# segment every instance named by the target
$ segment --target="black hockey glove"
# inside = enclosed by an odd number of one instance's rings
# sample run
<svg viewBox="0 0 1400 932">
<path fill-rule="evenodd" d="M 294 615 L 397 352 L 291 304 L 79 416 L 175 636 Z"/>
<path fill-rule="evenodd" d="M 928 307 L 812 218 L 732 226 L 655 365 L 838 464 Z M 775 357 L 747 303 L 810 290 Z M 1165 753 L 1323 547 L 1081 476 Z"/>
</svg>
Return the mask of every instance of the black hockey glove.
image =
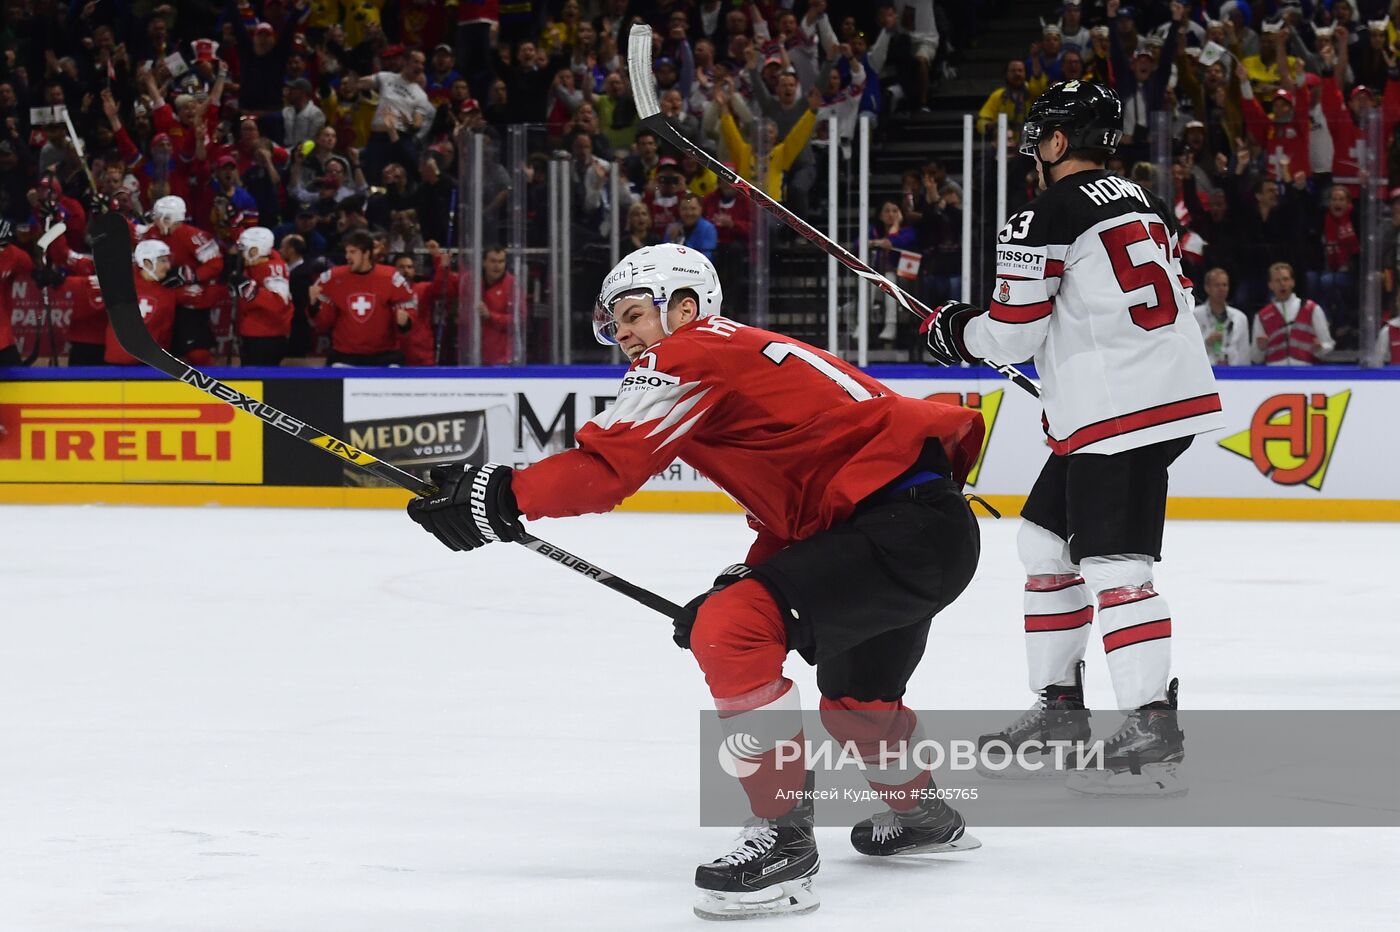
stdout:
<svg viewBox="0 0 1400 932">
<path fill-rule="evenodd" d="M 682 649 L 690 650 L 690 634 L 697 617 L 699 608 L 706 599 L 725 588 L 744 579 L 752 572 L 752 568 L 744 564 L 734 564 L 728 567 L 717 576 L 711 589 L 693 599 L 684 606 L 684 615 L 673 620 L 673 640 Z"/>
<path fill-rule="evenodd" d="M 407 509 L 409 516 L 454 551 L 471 551 L 492 542 L 517 540 L 523 531 L 519 521 L 519 510 L 510 487 L 513 469 L 497 463 L 481 466 L 457 466 L 433 467 L 429 477 L 440 489 L 435 496 L 411 500 Z"/>
<path fill-rule="evenodd" d="M 65 277 L 62 270 L 45 262 L 35 264 L 31 277 L 38 287 L 55 287 L 64 283 Z"/>
<path fill-rule="evenodd" d="M 963 363 L 977 364 L 983 361 L 968 351 L 963 335 L 968 322 L 985 311 L 977 306 L 960 302 L 946 302 L 935 309 L 934 313 L 920 324 L 920 332 L 926 335 L 930 354 L 940 365 L 953 366 Z"/>
</svg>

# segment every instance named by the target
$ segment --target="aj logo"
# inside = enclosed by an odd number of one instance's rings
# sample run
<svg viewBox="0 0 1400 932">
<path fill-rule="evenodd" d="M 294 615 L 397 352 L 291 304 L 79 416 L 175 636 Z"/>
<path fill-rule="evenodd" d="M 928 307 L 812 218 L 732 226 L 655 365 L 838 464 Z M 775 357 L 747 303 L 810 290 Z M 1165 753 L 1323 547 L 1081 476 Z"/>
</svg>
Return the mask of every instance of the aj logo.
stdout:
<svg viewBox="0 0 1400 932">
<path fill-rule="evenodd" d="M 980 472 L 1004 395 L 1004 390 L 1000 389 L 986 394 L 970 392 L 964 396 L 956 392 L 932 394 L 926 400 L 961 406 L 980 411 L 985 422 L 985 430 L 981 448 L 976 461 L 968 475 L 967 485 L 976 487 Z"/>
<path fill-rule="evenodd" d="M 1320 492 L 1332 456 L 1351 394 L 1350 390 L 1334 395 L 1292 393 L 1272 396 L 1262 403 L 1255 412 L 1249 428 L 1219 441 L 1219 446 L 1251 461 L 1259 473 L 1277 484 L 1286 486 L 1305 485 Z"/>
</svg>

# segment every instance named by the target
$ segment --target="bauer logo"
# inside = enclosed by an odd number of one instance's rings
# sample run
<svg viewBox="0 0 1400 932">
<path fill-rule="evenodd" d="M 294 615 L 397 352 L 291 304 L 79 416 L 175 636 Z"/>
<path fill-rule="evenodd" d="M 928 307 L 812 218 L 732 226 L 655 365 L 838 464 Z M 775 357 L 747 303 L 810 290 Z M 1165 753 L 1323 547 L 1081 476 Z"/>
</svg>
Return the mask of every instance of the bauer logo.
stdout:
<svg viewBox="0 0 1400 932">
<path fill-rule="evenodd" d="M 1285 486 L 1303 485 L 1320 492 L 1335 449 L 1351 394 L 1349 390 L 1328 397 L 1320 393 L 1294 393 L 1275 395 L 1264 401 L 1255 411 L 1248 429 L 1217 441 L 1220 447 L 1251 461 L 1257 471 L 1274 483 Z"/>
<path fill-rule="evenodd" d="M 960 406 L 979 411 L 982 415 L 985 427 L 982 444 L 976 461 L 969 472 L 966 485 L 976 487 L 997 418 L 1004 396 L 1004 389 L 986 393 L 969 392 L 964 395 L 956 392 L 940 393 L 926 396 L 927 400 Z"/>
<path fill-rule="evenodd" d="M 718 750 L 718 761 L 721 768 L 729 776 L 741 779 L 751 776 L 759 770 L 759 764 L 752 759 L 761 754 L 763 749 L 757 738 L 750 734 L 739 732 L 725 737 Z"/>
<path fill-rule="evenodd" d="M 11 382 L 0 385 L 0 481 L 104 483 L 139 482 L 258 483 L 262 480 L 262 424 L 187 386 L 163 382 L 76 382 L 61 384 Z M 234 382 L 243 395 L 261 394 L 261 382 Z"/>
</svg>

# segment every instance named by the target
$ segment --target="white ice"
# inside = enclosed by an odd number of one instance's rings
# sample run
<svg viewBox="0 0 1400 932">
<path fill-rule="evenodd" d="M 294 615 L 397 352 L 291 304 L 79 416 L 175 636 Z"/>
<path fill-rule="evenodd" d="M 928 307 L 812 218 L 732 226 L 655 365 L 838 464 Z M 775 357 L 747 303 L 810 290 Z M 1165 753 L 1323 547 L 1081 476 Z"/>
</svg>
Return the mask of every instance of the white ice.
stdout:
<svg viewBox="0 0 1400 932">
<path fill-rule="evenodd" d="M 701 928 L 690 912 L 694 864 L 726 851 L 732 831 L 697 828 L 696 714 L 709 698 L 692 658 L 671 645 L 668 621 L 520 548 L 502 544 L 468 556 L 448 553 L 396 512 L 9 506 L 0 510 L 0 931 L 259 932 Z M 1400 830 L 973 828 L 986 847 L 960 856 L 874 862 L 852 853 L 841 829 L 821 829 L 820 911 L 780 923 L 790 929 L 1242 929 L 1395 928 L 1400 922 Z M 1400 642 L 1393 584 L 1397 531 L 1393 525 L 1172 523 L 1157 584 L 1173 605 L 1175 666 L 1186 707 L 1205 708 L 1400 708 Z M 939 619 L 907 698 L 913 707 L 1021 708 L 1026 705 L 1014 521 L 983 522 L 983 564 L 970 590 Z M 681 602 L 703 589 L 716 570 L 743 556 L 749 534 L 736 516 L 613 515 L 536 523 L 535 532 Z M 1113 705 L 1100 649 L 1090 648 L 1089 697 L 1094 708 Z M 795 659 L 788 667 L 811 705 L 818 697 L 810 669 Z"/>
</svg>

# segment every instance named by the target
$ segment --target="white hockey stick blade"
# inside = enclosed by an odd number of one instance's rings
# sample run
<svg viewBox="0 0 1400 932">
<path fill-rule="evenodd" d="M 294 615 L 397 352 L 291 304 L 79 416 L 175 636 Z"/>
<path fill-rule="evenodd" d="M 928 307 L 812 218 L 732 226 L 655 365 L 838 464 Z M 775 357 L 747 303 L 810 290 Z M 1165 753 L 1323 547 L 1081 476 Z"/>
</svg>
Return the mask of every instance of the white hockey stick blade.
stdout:
<svg viewBox="0 0 1400 932">
<path fill-rule="evenodd" d="M 635 24 L 631 29 L 629 36 L 628 66 L 633 96 L 639 119 L 644 120 L 660 112 L 652 66 L 652 28 L 644 24 Z"/>
<path fill-rule="evenodd" d="M 67 229 L 66 223 L 62 221 L 58 221 L 48 228 L 38 239 L 37 244 L 41 253 L 47 251 L 48 247 L 61 236 L 65 234 Z"/>
</svg>

